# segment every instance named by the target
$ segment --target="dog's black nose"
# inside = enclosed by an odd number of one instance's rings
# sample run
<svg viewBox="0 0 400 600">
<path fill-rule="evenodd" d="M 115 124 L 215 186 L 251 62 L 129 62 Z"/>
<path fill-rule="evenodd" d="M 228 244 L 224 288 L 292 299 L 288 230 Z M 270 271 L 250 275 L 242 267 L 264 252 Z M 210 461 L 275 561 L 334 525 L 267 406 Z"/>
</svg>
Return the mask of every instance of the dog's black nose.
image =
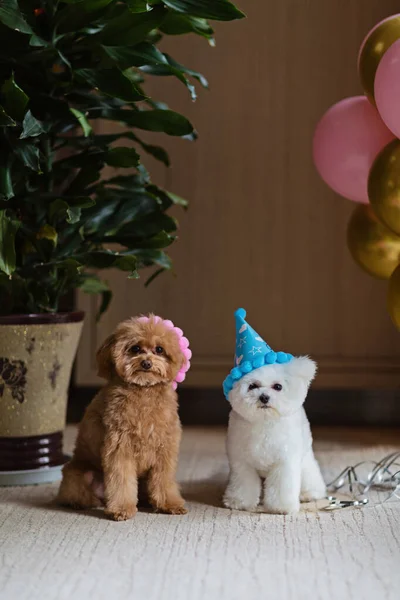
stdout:
<svg viewBox="0 0 400 600">
<path fill-rule="evenodd" d="M 146 370 L 147 370 L 151 369 L 152 365 L 152 362 L 149 360 L 143 360 L 141 363 L 142 368 Z"/>
<path fill-rule="evenodd" d="M 260 402 L 264 403 L 262 404 L 267 404 L 269 402 L 270 398 L 269 396 L 263 393 L 259 397 Z"/>
</svg>

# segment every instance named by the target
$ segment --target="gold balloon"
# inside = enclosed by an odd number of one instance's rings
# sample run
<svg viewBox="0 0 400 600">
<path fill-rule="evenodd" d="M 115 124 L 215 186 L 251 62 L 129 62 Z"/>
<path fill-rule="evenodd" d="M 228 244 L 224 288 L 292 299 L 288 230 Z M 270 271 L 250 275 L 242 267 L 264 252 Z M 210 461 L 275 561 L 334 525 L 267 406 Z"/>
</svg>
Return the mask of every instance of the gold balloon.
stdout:
<svg viewBox="0 0 400 600">
<path fill-rule="evenodd" d="M 370 171 L 368 183 L 368 196 L 374 211 L 378 218 L 397 235 L 400 235 L 400 141 L 396 139 L 388 144 L 377 157 Z"/>
<path fill-rule="evenodd" d="M 349 222 L 347 234 L 348 247 L 354 259 L 358 264 L 361 267 L 371 275 L 383 279 L 389 279 L 394 270 L 400 262 L 400 238 L 382 224 L 377 218 L 369 205 L 359 205 L 354 211 Z"/>
<path fill-rule="evenodd" d="M 374 83 L 376 71 L 383 55 L 392 44 L 400 38 L 400 15 L 396 14 L 386 19 L 373 28 L 364 41 L 360 50 L 358 65 L 359 74 L 364 91 L 372 103 L 375 104 L 374 97 Z"/>
<path fill-rule="evenodd" d="M 398 329 L 400 329 L 400 266 L 398 266 L 393 273 L 391 277 L 389 282 L 387 302 L 389 314 L 393 322 Z"/>
</svg>

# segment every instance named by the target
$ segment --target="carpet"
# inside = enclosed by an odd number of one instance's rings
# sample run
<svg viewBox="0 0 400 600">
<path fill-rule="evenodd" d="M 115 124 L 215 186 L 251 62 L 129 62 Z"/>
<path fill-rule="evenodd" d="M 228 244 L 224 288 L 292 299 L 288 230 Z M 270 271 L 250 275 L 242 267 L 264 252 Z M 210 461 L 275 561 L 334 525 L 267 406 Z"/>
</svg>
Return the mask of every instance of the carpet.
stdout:
<svg viewBox="0 0 400 600">
<path fill-rule="evenodd" d="M 51 504 L 57 489 L 57 484 L 38 486 L 0 489 L 0 600 L 109 600 L 131 598 L 149 600 L 258 600 L 262 599 L 381 600 L 398 600 L 400 585 L 400 501 L 377 507 L 324 512 L 310 503 L 295 517 L 231 511 L 221 507 L 221 498 L 227 478 L 228 466 L 224 450 L 225 430 L 218 428 L 193 428 L 184 429 L 178 476 L 190 511 L 187 516 L 170 516 L 141 511 L 131 522 L 115 523 L 104 518 L 102 511 L 82 513 L 60 509 Z M 331 479 L 345 466 L 366 459 L 375 459 L 400 448 L 400 431 L 320 428 L 314 432 L 316 453 L 326 479 Z M 66 437 L 67 448 L 71 448 L 77 430 L 69 426 Z"/>
</svg>

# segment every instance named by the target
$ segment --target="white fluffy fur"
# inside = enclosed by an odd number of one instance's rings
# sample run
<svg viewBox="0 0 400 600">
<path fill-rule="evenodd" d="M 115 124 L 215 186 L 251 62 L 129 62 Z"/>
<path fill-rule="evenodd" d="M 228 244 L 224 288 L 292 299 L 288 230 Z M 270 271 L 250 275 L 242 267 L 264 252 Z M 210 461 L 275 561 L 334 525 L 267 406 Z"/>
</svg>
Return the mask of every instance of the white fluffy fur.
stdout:
<svg viewBox="0 0 400 600">
<path fill-rule="evenodd" d="M 264 366 L 249 373 L 236 383 L 229 395 L 232 410 L 230 416 L 227 441 L 227 448 L 230 466 L 230 478 L 224 497 L 224 505 L 230 508 L 252 511 L 257 507 L 262 496 L 262 480 L 264 480 L 263 506 L 266 512 L 285 514 L 297 512 L 300 506 L 300 501 L 310 501 L 325 497 L 326 489 L 319 467 L 312 450 L 312 438 L 308 420 L 303 405 L 310 384 L 316 373 L 316 364 L 306 356 L 292 359 L 289 363 Z M 259 398 L 262 393 L 270 398 L 267 404 L 262 404 Z M 278 391 L 273 389 L 274 384 L 282 384 L 282 390 Z M 249 391 L 250 384 L 256 384 L 260 387 Z"/>
</svg>

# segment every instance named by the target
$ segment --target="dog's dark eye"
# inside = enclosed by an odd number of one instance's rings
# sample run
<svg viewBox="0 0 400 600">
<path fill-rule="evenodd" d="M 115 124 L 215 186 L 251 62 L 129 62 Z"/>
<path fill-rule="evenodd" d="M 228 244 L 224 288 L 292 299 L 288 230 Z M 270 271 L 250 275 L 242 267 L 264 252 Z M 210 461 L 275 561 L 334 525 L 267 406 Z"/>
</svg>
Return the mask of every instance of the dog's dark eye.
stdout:
<svg viewBox="0 0 400 600">
<path fill-rule="evenodd" d="M 141 349 L 139 345 L 135 345 L 131 347 L 130 351 L 135 354 L 139 353 Z"/>
<path fill-rule="evenodd" d="M 282 385 L 278 383 L 277 383 L 272 386 L 274 390 L 279 391 L 283 390 L 282 389 Z"/>
<path fill-rule="evenodd" d="M 164 350 L 161 346 L 157 346 L 155 349 L 155 350 L 157 354 L 161 354 L 165 351 Z"/>
<path fill-rule="evenodd" d="M 260 388 L 258 387 L 260 386 L 256 383 L 251 383 L 249 386 L 248 390 L 250 391 L 256 389 Z"/>
</svg>

